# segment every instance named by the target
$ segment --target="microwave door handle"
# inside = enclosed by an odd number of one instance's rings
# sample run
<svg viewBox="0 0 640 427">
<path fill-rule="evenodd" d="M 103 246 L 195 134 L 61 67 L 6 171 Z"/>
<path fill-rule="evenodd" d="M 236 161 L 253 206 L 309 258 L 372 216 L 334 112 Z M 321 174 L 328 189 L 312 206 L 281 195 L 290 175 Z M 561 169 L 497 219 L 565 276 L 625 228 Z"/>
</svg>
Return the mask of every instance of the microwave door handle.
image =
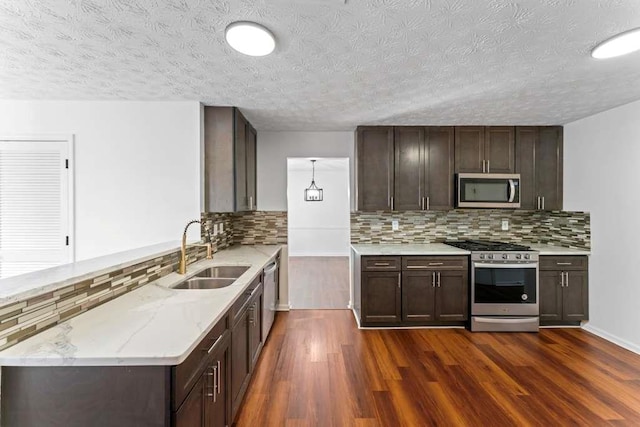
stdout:
<svg viewBox="0 0 640 427">
<path fill-rule="evenodd" d="M 515 184 L 513 179 L 509 179 L 509 197 L 508 202 L 511 203 L 514 201 L 515 197 Z"/>
</svg>

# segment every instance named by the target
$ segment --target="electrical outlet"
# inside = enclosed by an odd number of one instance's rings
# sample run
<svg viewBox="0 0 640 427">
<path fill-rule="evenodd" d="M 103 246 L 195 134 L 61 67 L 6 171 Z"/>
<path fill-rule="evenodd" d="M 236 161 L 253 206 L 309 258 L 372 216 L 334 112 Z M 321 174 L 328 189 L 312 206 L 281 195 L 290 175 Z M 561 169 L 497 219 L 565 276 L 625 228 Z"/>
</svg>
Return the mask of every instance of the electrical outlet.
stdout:
<svg viewBox="0 0 640 427">
<path fill-rule="evenodd" d="M 219 226 L 219 232 L 221 235 L 224 231 L 224 223 L 220 223 Z"/>
<path fill-rule="evenodd" d="M 393 220 L 392 223 L 392 230 L 394 231 L 398 231 L 399 229 L 399 221 L 397 220 Z"/>
<path fill-rule="evenodd" d="M 218 234 L 218 225 L 217 223 L 213 225 L 213 236 L 217 236 Z"/>
<path fill-rule="evenodd" d="M 509 229 L 509 220 L 507 219 L 503 219 L 501 225 L 501 229 L 504 231 L 508 231 Z"/>
</svg>

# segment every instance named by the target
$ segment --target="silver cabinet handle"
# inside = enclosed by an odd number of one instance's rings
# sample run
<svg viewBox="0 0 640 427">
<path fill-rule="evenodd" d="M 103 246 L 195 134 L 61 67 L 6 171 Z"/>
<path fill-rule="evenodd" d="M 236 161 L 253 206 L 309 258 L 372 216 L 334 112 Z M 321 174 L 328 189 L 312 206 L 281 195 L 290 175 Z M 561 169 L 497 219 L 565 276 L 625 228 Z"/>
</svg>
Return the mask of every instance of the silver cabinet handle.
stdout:
<svg viewBox="0 0 640 427">
<path fill-rule="evenodd" d="M 424 266 L 417 266 L 407 265 L 406 268 L 409 269 L 417 270 L 422 269 L 428 269 L 428 267 Z"/>
<path fill-rule="evenodd" d="M 437 287 L 441 287 L 441 273 L 439 272 L 437 272 Z"/>
<path fill-rule="evenodd" d="M 391 200 L 391 209 L 393 212 L 394 208 L 394 198 L 392 195 Z"/>
<path fill-rule="evenodd" d="M 482 161 L 482 172 L 484 173 L 486 172 L 485 163 L 487 161 L 483 160 Z"/>
<path fill-rule="evenodd" d="M 251 196 L 249 196 L 249 210 L 253 210 L 253 197 Z"/>
<path fill-rule="evenodd" d="M 434 272 L 432 272 L 432 287 L 435 287 L 436 285 L 436 273 Z"/>
<path fill-rule="evenodd" d="M 485 161 L 487 162 L 487 173 L 490 173 L 490 160 Z"/>
<path fill-rule="evenodd" d="M 540 196 L 538 196 L 537 199 L 537 205 L 536 209 L 539 210 L 540 210 L 540 205 L 541 207 L 540 200 Z"/>
<path fill-rule="evenodd" d="M 220 394 L 221 390 L 220 380 L 221 370 L 221 364 L 220 360 L 217 360 L 216 365 L 217 363 L 217 376 L 216 380 L 217 388 L 217 394 Z"/>
<path fill-rule="evenodd" d="M 426 210 L 430 210 L 430 197 L 427 197 L 426 200 Z"/>
<path fill-rule="evenodd" d="M 542 210 L 545 210 L 545 198 L 546 197 L 542 196 Z"/>
<path fill-rule="evenodd" d="M 422 197 L 421 200 L 421 209 L 424 210 L 426 209 L 425 205 L 426 207 L 425 197 Z"/>
<path fill-rule="evenodd" d="M 388 266 L 390 265 L 387 261 L 386 263 L 380 262 L 376 262 L 375 261 L 374 266 Z"/>
<path fill-rule="evenodd" d="M 570 262 L 557 262 L 557 265 L 567 265 L 569 266 L 573 264 Z"/>
<path fill-rule="evenodd" d="M 567 272 L 563 273 L 565 274 L 565 287 L 569 287 L 569 273 Z"/>
<path fill-rule="evenodd" d="M 442 262 L 431 262 L 430 261 L 429 266 L 440 266 L 445 264 Z"/>
<path fill-rule="evenodd" d="M 209 368 L 205 374 L 207 377 L 207 388 L 206 397 L 210 397 L 215 403 L 216 399 L 216 392 L 215 379 L 216 375 L 215 368 Z M 215 384 L 211 385 L 211 381 L 212 377 L 214 383 Z"/>
<path fill-rule="evenodd" d="M 401 287 L 401 273 L 398 273 L 398 278 L 397 285 L 400 290 Z"/>
<path fill-rule="evenodd" d="M 561 284 L 560 282 L 561 287 L 564 287 L 564 272 L 561 272 Z"/>
</svg>

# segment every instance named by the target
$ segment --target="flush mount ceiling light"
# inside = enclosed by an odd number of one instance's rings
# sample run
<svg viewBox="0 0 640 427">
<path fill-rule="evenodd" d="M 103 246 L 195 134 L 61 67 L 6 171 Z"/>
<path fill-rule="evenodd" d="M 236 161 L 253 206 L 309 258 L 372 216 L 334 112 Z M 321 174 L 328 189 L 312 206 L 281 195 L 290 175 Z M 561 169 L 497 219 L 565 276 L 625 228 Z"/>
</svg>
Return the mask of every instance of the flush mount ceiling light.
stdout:
<svg viewBox="0 0 640 427">
<path fill-rule="evenodd" d="M 245 21 L 239 21 L 230 24 L 225 31 L 225 37 L 228 44 L 234 49 L 243 54 L 251 56 L 264 56 L 270 54 L 275 48 L 275 39 L 272 33 L 265 27 L 253 22 Z"/>
<path fill-rule="evenodd" d="M 635 51 L 640 50 L 640 27 L 632 30 L 621 33 L 604 41 L 598 45 L 592 50 L 591 55 L 593 58 L 600 59 L 606 59 L 624 55 Z"/>
<path fill-rule="evenodd" d="M 312 179 L 311 184 L 309 188 L 305 189 L 305 201 L 323 201 L 323 190 L 317 187 L 315 183 L 315 164 L 316 160 L 311 160 L 312 164 Z"/>
</svg>

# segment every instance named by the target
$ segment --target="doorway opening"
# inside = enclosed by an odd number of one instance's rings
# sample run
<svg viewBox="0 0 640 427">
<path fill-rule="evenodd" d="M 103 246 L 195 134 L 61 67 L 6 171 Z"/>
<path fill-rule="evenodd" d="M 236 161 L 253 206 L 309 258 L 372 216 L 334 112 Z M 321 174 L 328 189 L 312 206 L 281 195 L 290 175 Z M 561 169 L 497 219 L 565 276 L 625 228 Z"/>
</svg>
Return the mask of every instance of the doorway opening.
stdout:
<svg viewBox="0 0 640 427">
<path fill-rule="evenodd" d="M 350 198 L 349 189 L 350 175 L 348 158 L 287 158 L 288 237 L 289 265 L 289 304 L 291 309 L 347 309 L 349 304 L 349 256 L 350 234 Z M 305 191 L 311 187 L 312 179 L 318 188 L 322 189 L 322 200 L 309 200 L 310 197 L 305 198 Z"/>
</svg>

